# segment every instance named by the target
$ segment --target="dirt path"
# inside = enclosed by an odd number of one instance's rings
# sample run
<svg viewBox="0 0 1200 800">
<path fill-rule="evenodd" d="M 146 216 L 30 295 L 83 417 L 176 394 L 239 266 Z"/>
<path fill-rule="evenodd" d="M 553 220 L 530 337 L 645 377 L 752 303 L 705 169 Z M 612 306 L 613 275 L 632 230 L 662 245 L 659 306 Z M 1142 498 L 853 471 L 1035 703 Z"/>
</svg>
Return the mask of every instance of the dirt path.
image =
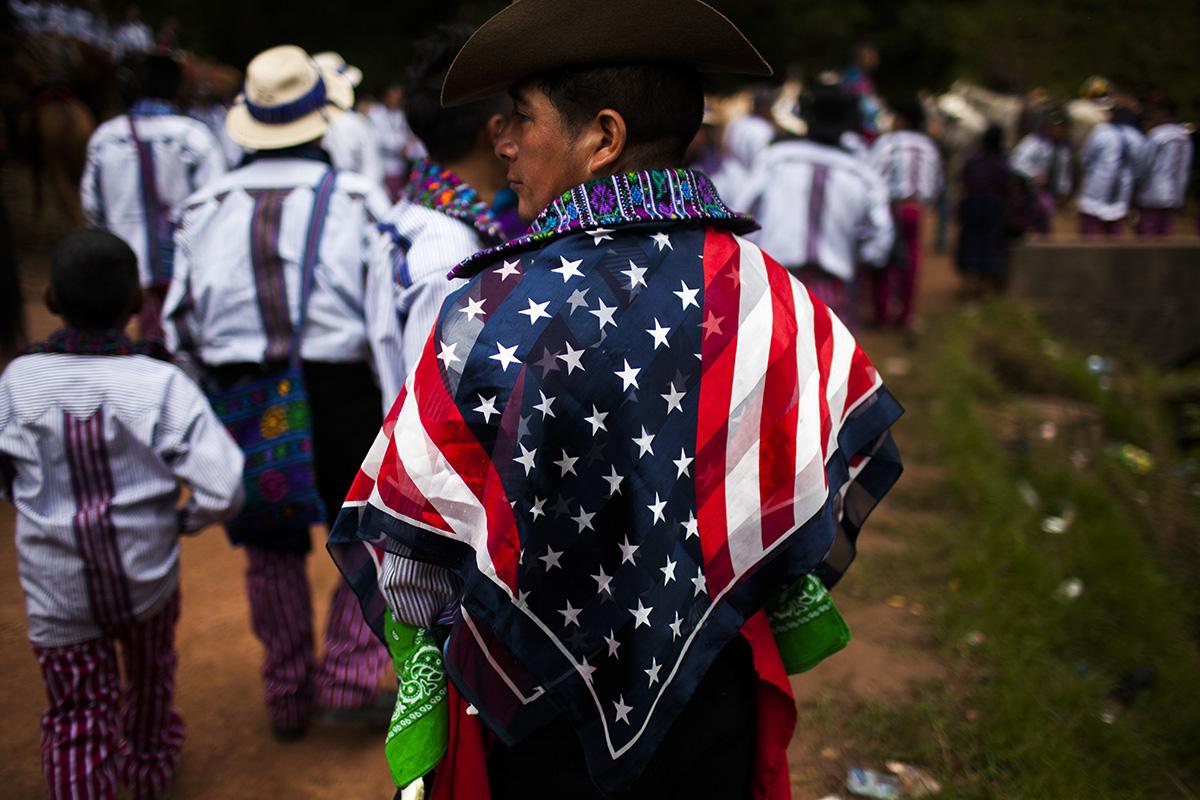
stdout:
<svg viewBox="0 0 1200 800">
<path fill-rule="evenodd" d="M 378 734 L 318 723 L 305 741 L 284 746 L 270 739 L 258 672 L 260 648 L 250 633 L 244 588 L 242 555 L 229 547 L 218 529 L 184 540 L 182 584 L 184 611 L 178 634 L 180 657 L 178 699 L 190 736 L 172 796 L 176 800 L 201 798 L 390 798 L 390 785 Z M 908 437 L 903 419 L 896 432 L 907 466 L 900 485 L 873 516 L 860 539 L 860 560 L 834 594 L 854 633 L 848 649 L 811 672 L 792 679 L 801 717 L 790 751 L 794 800 L 809 800 L 840 790 L 853 754 L 844 752 L 813 724 L 820 708 L 850 711 L 859 701 L 907 698 L 914 683 L 943 676 L 924 619 L 933 609 L 914 607 L 908 598 L 914 588 L 888 568 L 891 558 L 909 546 L 933 520 L 920 499 L 936 492 L 940 477 L 933 454 Z M 0 662 L 5 681 L 0 688 L 0 753 L 0 795 L 15 798 L 36 798 L 44 795 L 39 758 L 39 718 L 44 706 L 43 688 L 27 641 L 21 590 L 16 578 L 12 507 L 0 506 Z M 47 268 L 46 256 L 54 229 L 33 236 L 31 222 L 14 209 L 14 228 L 27 233 L 22 259 L 31 338 L 42 336 L 54 327 L 54 320 L 30 300 L 41 296 Z M 862 338 L 869 352 L 911 415 L 921 413 L 919 400 L 906 391 L 913 381 L 912 350 L 895 334 L 865 333 Z M 947 257 L 930 254 L 921 289 L 921 307 L 927 311 L 949 303 L 954 281 Z M 310 562 L 320 624 L 336 574 L 319 543 Z"/>
</svg>

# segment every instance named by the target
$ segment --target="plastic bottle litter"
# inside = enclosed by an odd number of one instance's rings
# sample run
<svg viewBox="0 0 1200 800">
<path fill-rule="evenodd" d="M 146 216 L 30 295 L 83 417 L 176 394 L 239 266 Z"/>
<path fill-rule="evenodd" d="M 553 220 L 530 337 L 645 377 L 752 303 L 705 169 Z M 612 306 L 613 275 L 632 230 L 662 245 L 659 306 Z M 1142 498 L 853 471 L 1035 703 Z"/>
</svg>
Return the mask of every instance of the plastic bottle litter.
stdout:
<svg viewBox="0 0 1200 800">
<path fill-rule="evenodd" d="M 1078 578 L 1072 578 L 1062 582 L 1057 588 L 1054 595 L 1059 599 L 1065 601 L 1072 601 L 1081 596 L 1084 590 L 1084 584 L 1082 580 Z"/>
<path fill-rule="evenodd" d="M 902 795 L 902 787 L 900 779 L 875 770 L 860 768 L 851 768 L 848 773 L 846 781 L 846 788 L 851 794 L 862 797 L 875 798 L 879 800 L 898 800 Z"/>
<path fill-rule="evenodd" d="M 1113 364 L 1112 360 L 1097 354 L 1092 354 L 1086 359 L 1085 364 L 1088 371 L 1095 375 L 1108 375 L 1112 373 L 1113 369 Z"/>
<path fill-rule="evenodd" d="M 1059 515 L 1050 516 L 1043 519 L 1041 528 L 1043 532 L 1051 534 L 1063 534 L 1072 526 L 1076 518 L 1076 511 L 1072 508 L 1068 508 Z"/>
<path fill-rule="evenodd" d="M 922 769 L 899 761 L 887 761 L 885 767 L 900 779 L 902 787 L 903 796 L 907 798 L 920 798 L 939 794 L 942 789 L 942 784 Z"/>
</svg>

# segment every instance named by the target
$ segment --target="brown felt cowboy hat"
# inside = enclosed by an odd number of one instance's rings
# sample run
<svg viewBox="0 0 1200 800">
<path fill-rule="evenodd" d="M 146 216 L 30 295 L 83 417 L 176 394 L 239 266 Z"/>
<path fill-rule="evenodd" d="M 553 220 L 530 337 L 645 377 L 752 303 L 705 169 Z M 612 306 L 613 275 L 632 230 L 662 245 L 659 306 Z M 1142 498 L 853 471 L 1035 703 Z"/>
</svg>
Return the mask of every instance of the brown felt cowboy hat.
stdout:
<svg viewBox="0 0 1200 800">
<path fill-rule="evenodd" d="M 477 29 L 455 58 L 442 85 L 442 103 L 446 106 L 460 105 L 510 88 L 516 82 L 560 67 L 596 63 L 623 63 L 656 62 L 689 64 L 700 71 L 769 76 L 773 70 L 731 20 L 701 0 L 606 0 L 602 4 L 580 0 L 515 0 Z"/>
</svg>

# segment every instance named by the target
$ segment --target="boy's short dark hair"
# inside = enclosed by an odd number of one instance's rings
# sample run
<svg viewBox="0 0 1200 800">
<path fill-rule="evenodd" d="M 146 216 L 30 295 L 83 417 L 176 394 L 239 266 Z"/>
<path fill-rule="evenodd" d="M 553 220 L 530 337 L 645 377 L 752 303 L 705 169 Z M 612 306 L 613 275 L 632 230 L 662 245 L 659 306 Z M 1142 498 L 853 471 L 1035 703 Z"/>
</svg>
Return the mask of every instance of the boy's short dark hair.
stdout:
<svg viewBox="0 0 1200 800">
<path fill-rule="evenodd" d="M 466 156 L 475 145 L 479 131 L 493 115 L 506 113 L 509 107 L 507 98 L 499 94 L 464 105 L 448 108 L 441 106 L 441 88 L 446 74 L 456 55 L 472 34 L 473 29 L 465 24 L 440 26 L 433 34 L 415 43 L 416 54 L 407 74 L 406 97 L 405 104 L 407 120 L 414 133 L 421 139 L 433 160 L 442 164 L 453 162 Z"/>
<path fill-rule="evenodd" d="M 151 54 L 146 56 L 137 69 L 138 93 L 140 97 L 166 100 L 171 101 L 177 98 L 182 82 L 182 69 L 179 63 L 170 56 L 162 54 Z"/>
<path fill-rule="evenodd" d="M 926 120 L 925 108 L 918 97 L 909 95 L 905 95 L 892 99 L 889 104 L 894 114 L 904 119 L 911 130 L 918 131 L 923 131 Z"/>
<path fill-rule="evenodd" d="M 125 241 L 106 231 L 88 229 L 71 233 L 60 241 L 52 255 L 50 280 L 61 316 L 70 326 L 84 330 L 107 330 L 123 324 L 125 316 L 131 312 L 135 296 L 139 290 L 139 278 L 136 255 Z"/>
<path fill-rule="evenodd" d="M 703 88 L 699 73 L 690 66 L 647 63 L 636 64 L 567 66 L 541 76 L 537 84 L 561 116 L 571 134 L 575 135 L 604 108 L 610 108 L 621 114 L 627 126 L 626 153 L 647 167 L 680 165 L 687 147 L 701 126 L 704 110 Z"/>
</svg>

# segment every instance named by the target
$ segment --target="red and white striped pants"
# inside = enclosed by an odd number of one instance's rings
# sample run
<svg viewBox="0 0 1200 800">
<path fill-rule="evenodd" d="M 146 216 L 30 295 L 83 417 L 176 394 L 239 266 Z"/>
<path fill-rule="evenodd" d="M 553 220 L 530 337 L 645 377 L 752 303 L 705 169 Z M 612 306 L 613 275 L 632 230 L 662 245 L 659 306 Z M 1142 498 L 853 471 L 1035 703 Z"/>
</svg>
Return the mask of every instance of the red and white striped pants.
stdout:
<svg viewBox="0 0 1200 800">
<path fill-rule="evenodd" d="M 387 650 L 366 624 L 356 597 L 345 581 L 339 580 L 332 601 L 325 636 L 325 656 L 318 670 L 314 652 L 311 591 L 306 569 L 307 555 L 275 551 L 247 545 L 247 584 L 253 632 L 265 647 L 262 669 L 266 702 L 273 727 L 280 731 L 302 730 L 308 723 L 315 702 L 323 708 L 352 709 L 368 705 L 376 696 L 380 674 L 392 664 Z"/>
<path fill-rule="evenodd" d="M 175 771 L 186 730 L 173 705 L 177 659 L 173 638 L 180 613 L 180 598 L 177 590 L 162 608 L 150 618 L 130 624 L 111 636 L 63 647 L 33 647 L 44 678 L 49 706 L 42 718 L 42 763 L 52 799 L 86 800 L 115 798 L 118 781 L 126 786 L 134 800 L 158 797 L 165 791 Z M 126 683 L 122 685 L 116 648 L 119 642 Z"/>
</svg>

